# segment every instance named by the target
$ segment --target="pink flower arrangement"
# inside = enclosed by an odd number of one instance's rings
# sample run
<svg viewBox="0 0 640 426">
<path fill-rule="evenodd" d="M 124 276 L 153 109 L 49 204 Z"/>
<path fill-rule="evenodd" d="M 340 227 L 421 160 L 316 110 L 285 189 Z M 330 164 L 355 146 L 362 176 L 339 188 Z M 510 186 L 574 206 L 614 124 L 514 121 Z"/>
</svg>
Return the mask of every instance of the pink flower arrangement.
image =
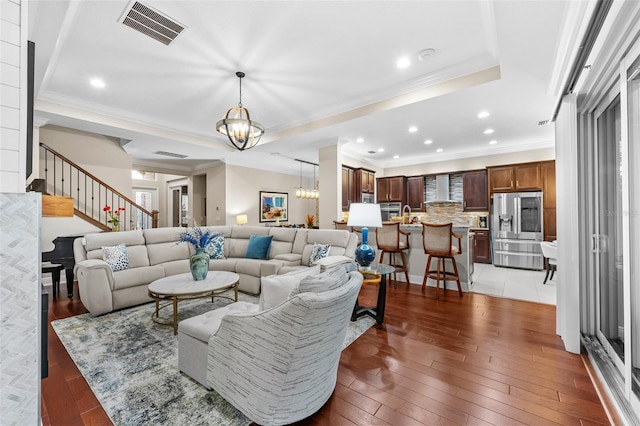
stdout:
<svg viewBox="0 0 640 426">
<path fill-rule="evenodd" d="M 113 231 L 119 231 L 119 223 L 120 215 L 125 209 L 124 207 L 120 207 L 116 210 L 112 211 L 112 210 L 111 206 L 107 205 L 105 205 L 102 210 L 108 214 L 110 218 L 109 223 L 112 223 L 113 227 Z"/>
</svg>

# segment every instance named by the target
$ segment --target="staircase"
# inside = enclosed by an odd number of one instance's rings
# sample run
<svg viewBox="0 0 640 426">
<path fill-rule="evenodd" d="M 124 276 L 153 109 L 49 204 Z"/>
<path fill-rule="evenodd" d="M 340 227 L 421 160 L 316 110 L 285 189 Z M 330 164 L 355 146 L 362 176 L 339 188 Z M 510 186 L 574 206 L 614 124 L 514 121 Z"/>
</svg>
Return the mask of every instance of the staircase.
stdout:
<svg viewBox="0 0 640 426">
<path fill-rule="evenodd" d="M 126 230 L 154 228 L 158 226 L 158 210 L 149 211 L 70 160 L 43 143 L 40 143 L 40 158 L 44 165 L 44 175 L 42 179 L 35 179 L 28 189 L 55 196 L 64 196 L 74 198 L 74 214 L 98 227 L 104 231 L 117 230 L 122 231 Z M 108 205 L 112 213 L 117 212 L 117 228 L 115 225 L 110 214 L 105 210 Z"/>
</svg>

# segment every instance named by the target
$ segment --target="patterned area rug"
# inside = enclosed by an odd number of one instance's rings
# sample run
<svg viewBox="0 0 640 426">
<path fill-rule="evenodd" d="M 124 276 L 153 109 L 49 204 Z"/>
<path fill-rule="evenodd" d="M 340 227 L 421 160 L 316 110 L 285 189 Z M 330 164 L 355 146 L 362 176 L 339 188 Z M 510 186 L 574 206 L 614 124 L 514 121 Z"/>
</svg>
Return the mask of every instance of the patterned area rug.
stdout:
<svg viewBox="0 0 640 426">
<path fill-rule="evenodd" d="M 161 326 L 151 320 L 154 304 L 147 304 L 96 317 L 86 314 L 51 322 L 52 326 L 112 421 L 116 425 L 168 424 L 209 425 L 250 425 L 250 420 L 228 403 L 214 391 L 208 391 L 198 383 L 178 371 L 178 345 L 172 327 Z M 179 308 L 179 319 L 185 319 L 226 305 L 230 300 L 216 298 L 213 304 L 207 299 L 180 303 Z M 376 322 L 366 315 L 355 322 L 350 322 L 344 344 L 345 348 Z M 257 297 L 239 293 L 239 300 L 257 303 Z M 169 307 L 162 315 L 171 315 Z"/>
</svg>

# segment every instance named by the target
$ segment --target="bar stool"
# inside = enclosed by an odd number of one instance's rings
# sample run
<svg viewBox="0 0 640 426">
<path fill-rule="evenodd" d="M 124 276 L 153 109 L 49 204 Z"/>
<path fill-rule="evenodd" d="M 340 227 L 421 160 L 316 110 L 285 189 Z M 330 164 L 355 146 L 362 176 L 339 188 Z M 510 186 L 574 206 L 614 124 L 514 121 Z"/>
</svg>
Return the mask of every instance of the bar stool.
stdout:
<svg viewBox="0 0 640 426">
<path fill-rule="evenodd" d="M 51 273 L 52 275 L 53 296 L 56 298 L 59 291 L 60 278 L 60 274 L 63 269 L 64 271 L 64 266 L 60 264 L 54 264 L 50 262 L 43 262 L 41 265 L 41 273 Z"/>
<path fill-rule="evenodd" d="M 557 242 L 550 242 L 544 241 L 540 243 L 540 244 L 543 255 L 546 259 L 546 272 L 543 284 L 545 284 L 549 280 L 553 280 L 554 273 L 557 267 Z"/>
<path fill-rule="evenodd" d="M 389 264 L 395 268 L 394 281 L 396 281 L 396 272 L 404 272 L 407 285 L 410 284 L 408 273 L 408 268 L 404 251 L 409 249 L 409 233 L 399 229 L 400 222 L 383 222 L 381 227 L 376 229 L 376 244 L 381 253 L 379 263 L 383 263 L 385 253 L 389 253 Z M 397 265 L 397 255 L 400 254 L 402 265 L 400 266 Z M 405 241 L 401 241 L 401 236 L 404 236 Z"/>
<path fill-rule="evenodd" d="M 436 300 L 439 296 L 440 279 L 443 281 L 443 289 L 446 289 L 446 281 L 456 281 L 460 298 L 463 296 L 456 261 L 454 256 L 462 253 L 461 242 L 461 236 L 452 232 L 452 223 L 442 224 L 434 224 L 422 223 L 422 229 L 424 252 L 429 256 L 427 262 L 422 285 L 424 290 L 428 278 L 436 279 Z M 446 271 L 445 259 L 450 259 L 452 264 L 453 272 Z M 437 262 L 437 268 L 430 271 L 430 265 L 433 257 L 435 257 Z M 458 247 L 453 246 L 453 238 L 458 239 Z"/>
</svg>

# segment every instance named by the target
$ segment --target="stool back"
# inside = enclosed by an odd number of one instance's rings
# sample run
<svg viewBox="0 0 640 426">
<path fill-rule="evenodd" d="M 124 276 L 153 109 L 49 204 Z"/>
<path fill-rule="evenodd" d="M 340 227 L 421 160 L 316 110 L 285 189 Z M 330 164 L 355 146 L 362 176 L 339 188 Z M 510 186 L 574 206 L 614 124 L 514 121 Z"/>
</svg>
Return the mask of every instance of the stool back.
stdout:
<svg viewBox="0 0 640 426">
<path fill-rule="evenodd" d="M 383 222 L 382 227 L 376 229 L 376 243 L 378 248 L 382 250 L 383 249 L 387 251 L 396 250 L 400 250 L 400 228 L 399 230 L 400 222 Z"/>
<path fill-rule="evenodd" d="M 432 224 L 422 222 L 422 228 L 423 243 L 425 254 L 448 257 L 452 256 L 452 223 L 440 224 Z"/>
</svg>

